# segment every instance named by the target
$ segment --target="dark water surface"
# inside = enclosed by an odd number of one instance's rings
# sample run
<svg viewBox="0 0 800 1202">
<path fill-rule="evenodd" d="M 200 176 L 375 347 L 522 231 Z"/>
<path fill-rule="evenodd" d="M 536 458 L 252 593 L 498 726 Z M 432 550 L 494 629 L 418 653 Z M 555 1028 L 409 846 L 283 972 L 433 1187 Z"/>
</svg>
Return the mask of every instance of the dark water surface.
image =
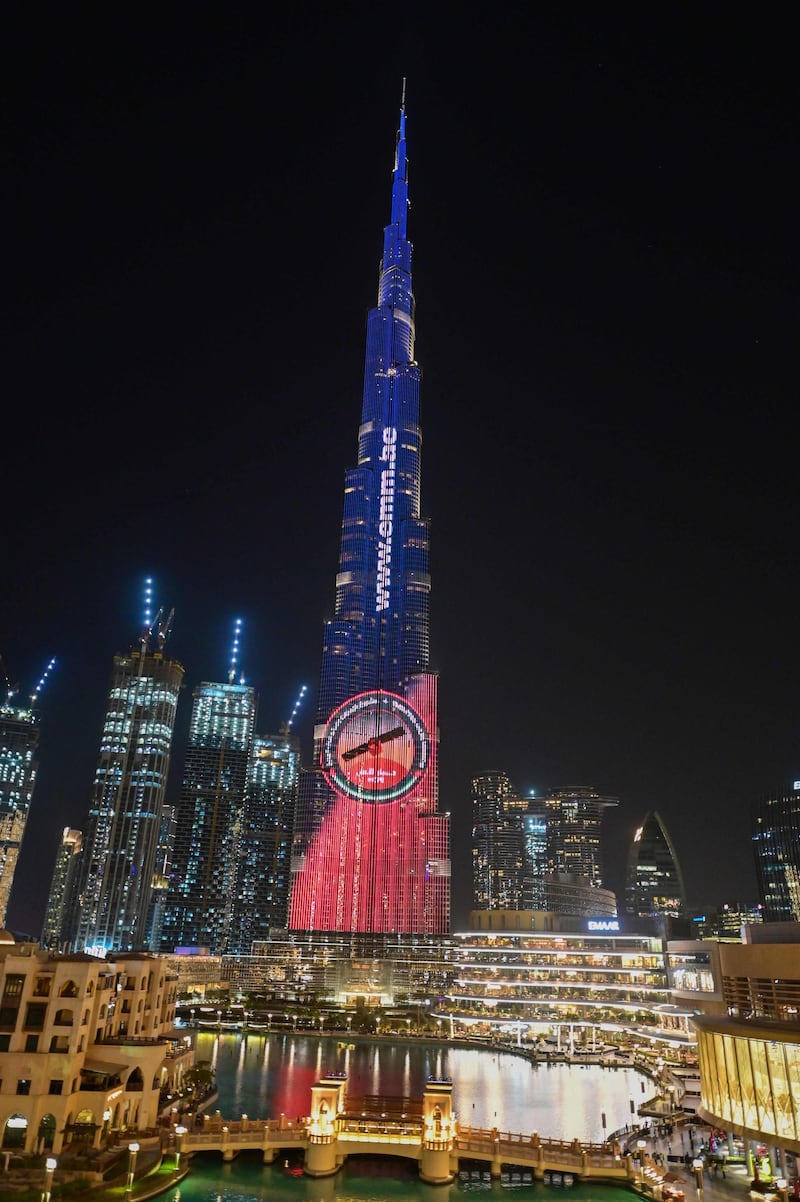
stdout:
<svg viewBox="0 0 800 1202">
<path fill-rule="evenodd" d="M 514 1054 L 475 1050 L 436 1043 L 353 1043 L 342 1038 L 276 1035 L 263 1036 L 198 1032 L 197 1059 L 210 1061 L 216 1069 L 219 1098 L 215 1106 L 225 1118 L 278 1118 L 282 1112 L 288 1120 L 308 1113 L 311 1085 L 328 1072 L 346 1072 L 349 1093 L 421 1096 L 428 1077 L 452 1079 L 454 1104 L 460 1124 L 562 1138 L 598 1141 L 630 1120 L 631 1103 L 641 1101 L 644 1078 L 632 1068 L 604 1069 L 595 1066 L 533 1065 Z M 457 1178 L 450 1186 L 430 1186 L 419 1181 L 416 1165 L 403 1159 L 350 1157 L 336 1177 L 317 1180 L 293 1174 L 283 1161 L 264 1167 L 259 1154 L 247 1152 L 225 1165 L 218 1153 L 193 1156 L 190 1176 L 161 1196 L 168 1202 L 454 1202 L 478 1195 L 494 1202 L 501 1198 L 518 1202 L 599 1202 L 631 1202 L 629 1191 L 611 1186 L 577 1185 L 567 1190 L 536 1184 L 516 1184 Z"/>
</svg>

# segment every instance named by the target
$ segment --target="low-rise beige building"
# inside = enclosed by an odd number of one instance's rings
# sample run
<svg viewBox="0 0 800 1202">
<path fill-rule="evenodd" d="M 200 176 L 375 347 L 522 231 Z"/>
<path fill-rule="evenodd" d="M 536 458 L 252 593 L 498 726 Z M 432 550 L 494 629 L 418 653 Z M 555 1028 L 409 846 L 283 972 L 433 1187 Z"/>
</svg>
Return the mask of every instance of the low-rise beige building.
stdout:
<svg viewBox="0 0 800 1202">
<path fill-rule="evenodd" d="M 81 953 L 60 955 L 43 951 L 35 943 L 18 944 L 5 932 L 0 932 L 0 1148 L 24 1152 L 59 1151 L 77 1141 L 99 1146 L 113 1131 L 144 1131 L 158 1124 L 162 1092 L 178 1090 L 184 1073 L 194 1061 L 194 1050 L 174 1025 L 178 981 L 164 958 L 144 953 L 129 953 L 107 960 Z"/>
</svg>

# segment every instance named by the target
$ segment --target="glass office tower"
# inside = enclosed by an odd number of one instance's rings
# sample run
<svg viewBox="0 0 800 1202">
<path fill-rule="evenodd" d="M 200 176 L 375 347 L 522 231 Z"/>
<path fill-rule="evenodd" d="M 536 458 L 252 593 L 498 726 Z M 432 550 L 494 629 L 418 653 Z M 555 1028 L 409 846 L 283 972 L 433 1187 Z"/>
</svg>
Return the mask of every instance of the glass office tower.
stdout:
<svg viewBox="0 0 800 1202">
<path fill-rule="evenodd" d="M 757 884 L 765 922 L 800 921 L 800 781 L 795 781 L 792 791 L 772 793 L 754 808 L 752 834 Z"/>
<path fill-rule="evenodd" d="M 636 831 L 628 856 L 625 886 L 625 907 L 628 914 L 634 917 L 683 917 L 686 912 L 686 897 L 682 873 L 672 841 L 658 812 L 650 811 Z"/>
<path fill-rule="evenodd" d="M 419 420 L 420 368 L 414 357 L 415 324 L 410 245 L 407 236 L 408 192 L 405 106 L 402 102 L 393 173 L 390 222 L 385 228 L 376 307 L 368 313 L 362 410 L 357 443 L 357 465 L 346 472 L 340 556 L 335 585 L 334 617 L 325 624 L 314 742 L 314 770 L 303 777 L 293 843 L 290 928 L 297 931 L 439 934 L 449 931 L 450 879 L 448 816 L 438 812 L 437 740 L 437 678 L 430 670 L 429 619 L 428 521 L 420 515 L 421 435 Z"/>
<path fill-rule="evenodd" d="M 146 632 L 137 651 L 114 657 L 99 752 L 78 870 L 76 910 L 71 919 L 70 940 L 76 949 L 103 956 L 110 952 L 146 949 L 149 912 L 178 699 L 184 674 L 182 664 L 163 655 L 164 633 L 160 631 L 155 651 L 149 649 L 151 631 Z"/>
</svg>

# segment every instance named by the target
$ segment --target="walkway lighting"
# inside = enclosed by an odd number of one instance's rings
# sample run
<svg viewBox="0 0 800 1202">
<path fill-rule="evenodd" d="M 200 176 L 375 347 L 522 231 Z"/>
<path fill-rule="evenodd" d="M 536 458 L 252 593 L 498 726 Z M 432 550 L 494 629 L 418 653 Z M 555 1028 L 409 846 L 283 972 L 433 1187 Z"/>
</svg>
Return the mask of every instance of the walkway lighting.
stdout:
<svg viewBox="0 0 800 1202">
<path fill-rule="evenodd" d="M 50 1202 L 53 1177 L 54 1172 L 57 1166 L 57 1160 L 52 1157 L 47 1157 L 45 1165 L 46 1169 L 45 1188 L 43 1196 L 43 1202 Z"/>
<path fill-rule="evenodd" d="M 638 1162 L 638 1169 L 639 1175 L 638 1180 L 638 1184 L 641 1185 L 643 1184 L 644 1152 L 646 1147 L 646 1141 L 642 1139 L 637 1140 Z"/>
<path fill-rule="evenodd" d="M 130 1199 L 133 1187 L 137 1156 L 140 1146 L 138 1142 L 133 1142 L 128 1145 L 129 1162 L 128 1163 L 128 1175 L 125 1194 L 126 1199 Z"/>
<path fill-rule="evenodd" d="M 175 1165 L 176 1171 L 179 1169 L 182 1149 L 182 1140 L 187 1131 L 186 1127 L 181 1125 L 175 1126 L 176 1144 L 176 1163 Z"/>
<path fill-rule="evenodd" d="M 695 1183 L 698 1194 L 702 1195 L 703 1191 L 703 1174 L 704 1164 L 703 1160 L 699 1158 L 695 1158 L 692 1162 L 692 1168 L 694 1172 L 695 1179 Z"/>
</svg>

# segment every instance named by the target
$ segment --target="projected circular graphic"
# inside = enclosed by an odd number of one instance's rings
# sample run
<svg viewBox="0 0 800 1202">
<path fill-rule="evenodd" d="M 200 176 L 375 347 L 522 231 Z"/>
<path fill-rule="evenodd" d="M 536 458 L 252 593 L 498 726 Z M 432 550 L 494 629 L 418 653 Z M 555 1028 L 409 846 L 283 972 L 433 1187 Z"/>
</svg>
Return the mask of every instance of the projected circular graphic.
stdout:
<svg viewBox="0 0 800 1202">
<path fill-rule="evenodd" d="M 416 786 L 428 763 L 429 739 L 424 722 L 404 698 L 392 693 L 373 691 L 355 696 L 336 709 L 329 719 L 321 750 L 321 765 L 329 784 L 343 795 L 369 802 L 388 802 L 404 797 Z"/>
</svg>

